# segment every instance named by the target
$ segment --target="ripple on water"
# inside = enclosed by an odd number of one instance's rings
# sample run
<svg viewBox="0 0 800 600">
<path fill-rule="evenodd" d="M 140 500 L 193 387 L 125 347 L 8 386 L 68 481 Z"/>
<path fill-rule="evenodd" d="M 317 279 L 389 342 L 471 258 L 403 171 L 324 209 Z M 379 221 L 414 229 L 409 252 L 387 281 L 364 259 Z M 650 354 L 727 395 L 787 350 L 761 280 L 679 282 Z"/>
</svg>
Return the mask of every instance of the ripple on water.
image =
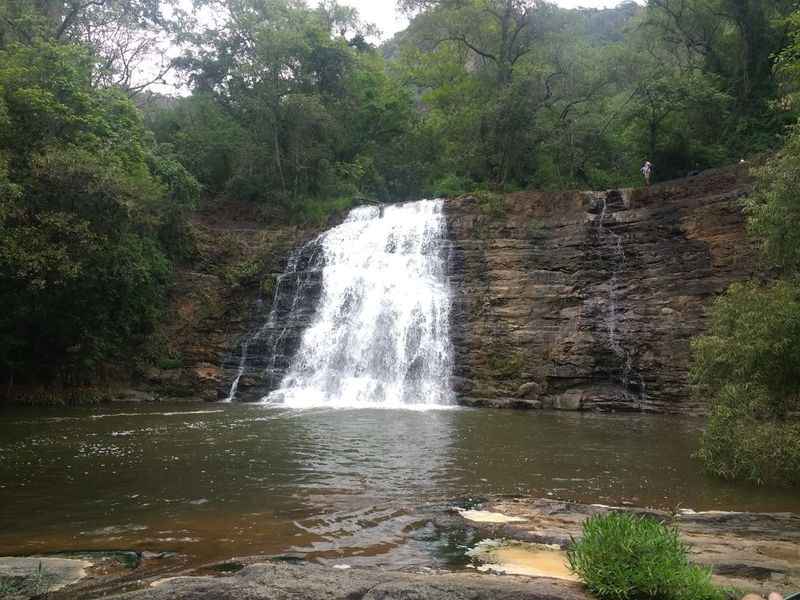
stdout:
<svg viewBox="0 0 800 600">
<path fill-rule="evenodd" d="M 142 544 L 216 561 L 230 555 L 297 553 L 335 564 L 345 564 L 436 565 L 434 533 L 422 535 L 427 524 L 456 499 L 519 494 L 616 505 L 629 502 L 669 509 L 678 504 L 697 509 L 800 511 L 800 499 L 787 491 L 745 488 L 706 477 L 692 457 L 697 446 L 698 422 L 682 419 L 512 413 L 467 410 L 430 412 L 324 409 L 303 411 L 231 404 L 220 410 L 191 411 L 144 407 L 132 417 L 56 420 L 52 411 L 39 418 L 0 413 L 0 553 L 110 546 L 140 548 Z M 147 532 L 105 530 L 129 524 L 147 526 Z"/>
</svg>

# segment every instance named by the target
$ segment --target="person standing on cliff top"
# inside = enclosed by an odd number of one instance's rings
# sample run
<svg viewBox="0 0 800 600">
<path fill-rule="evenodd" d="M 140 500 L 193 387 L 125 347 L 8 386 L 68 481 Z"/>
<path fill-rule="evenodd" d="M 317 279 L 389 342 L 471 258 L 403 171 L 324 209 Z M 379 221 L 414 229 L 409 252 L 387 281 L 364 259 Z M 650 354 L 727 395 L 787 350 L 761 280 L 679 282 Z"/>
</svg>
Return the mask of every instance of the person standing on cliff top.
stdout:
<svg viewBox="0 0 800 600">
<path fill-rule="evenodd" d="M 646 186 L 650 186 L 653 167 L 652 163 L 646 160 L 643 165 L 641 169 L 640 169 L 645 179 Z"/>
</svg>

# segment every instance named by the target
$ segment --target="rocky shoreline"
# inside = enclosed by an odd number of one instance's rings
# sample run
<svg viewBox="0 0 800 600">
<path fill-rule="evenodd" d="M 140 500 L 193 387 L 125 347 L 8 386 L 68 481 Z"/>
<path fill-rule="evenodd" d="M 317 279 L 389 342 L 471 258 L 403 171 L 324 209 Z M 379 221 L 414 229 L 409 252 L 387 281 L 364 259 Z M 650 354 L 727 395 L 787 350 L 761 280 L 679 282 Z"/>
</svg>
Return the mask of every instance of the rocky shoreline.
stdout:
<svg viewBox="0 0 800 600">
<path fill-rule="evenodd" d="M 800 591 L 800 515 L 789 513 L 751 513 L 716 511 L 698 512 L 688 509 L 680 509 L 673 513 L 650 509 L 588 505 L 545 499 L 514 499 L 488 503 L 480 508 L 485 515 L 501 515 L 504 519 L 478 516 L 472 521 L 470 512 L 461 513 L 465 520 L 487 537 L 566 549 L 574 538 L 579 538 L 583 521 L 593 515 L 611 511 L 630 512 L 649 516 L 677 528 L 689 548 L 692 561 L 711 568 L 716 583 L 723 587 L 766 595 L 773 591 L 787 594 Z"/>
<path fill-rule="evenodd" d="M 800 515 L 787 513 L 696 512 L 682 509 L 674 513 L 645 509 L 585 505 L 546 499 L 503 499 L 464 509 L 456 508 L 437 518 L 436 528 L 452 531 L 468 529 L 472 540 L 490 540 L 493 554 L 503 556 L 495 550 L 508 547 L 508 564 L 493 565 L 473 561 L 472 569 L 443 570 L 426 568 L 407 570 L 322 565 L 284 557 L 241 557 L 199 568 L 188 566 L 178 557 L 167 554 L 125 552 L 0 559 L 0 597 L 17 600 L 46 596 L 50 600 L 100 599 L 133 600 L 181 598 L 203 600 L 243 599 L 298 600 L 380 600 L 444 599 L 585 600 L 590 597 L 577 582 L 557 572 L 532 577 L 526 568 L 551 552 L 554 558 L 579 535 L 582 521 L 592 515 L 613 510 L 644 514 L 676 527 L 689 547 L 693 562 L 712 568 L 716 584 L 740 593 L 777 591 L 785 595 L 800 590 Z M 465 549 L 467 555 L 478 556 L 469 549 Z"/>
</svg>

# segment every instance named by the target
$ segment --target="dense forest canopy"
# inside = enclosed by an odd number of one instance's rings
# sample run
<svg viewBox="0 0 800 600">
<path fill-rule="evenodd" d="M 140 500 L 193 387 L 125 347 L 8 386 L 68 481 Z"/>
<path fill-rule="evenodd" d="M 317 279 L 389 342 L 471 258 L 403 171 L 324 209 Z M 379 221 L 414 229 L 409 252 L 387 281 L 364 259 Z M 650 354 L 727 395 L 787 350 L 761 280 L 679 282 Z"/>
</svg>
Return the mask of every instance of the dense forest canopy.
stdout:
<svg viewBox="0 0 800 600">
<path fill-rule="evenodd" d="M 176 0 L 7 0 L 0 5 L 0 303 L 0 378 L 9 384 L 47 378 L 76 383 L 95 376 L 102 365 L 137 353 L 160 316 L 173 265 L 192 256 L 192 237 L 188 217 L 197 204 L 231 198 L 255 203 L 272 222 L 324 221 L 328 214 L 363 200 L 391 201 L 477 190 L 597 188 L 637 183 L 642 160 L 649 159 L 662 180 L 780 148 L 797 115 L 800 15 L 788 0 L 650 0 L 645 5 L 629 2 L 608 10 L 566 10 L 542 0 L 401 0 L 397 6 L 411 18 L 409 28 L 377 46 L 374 27 L 334 0 L 196 0 L 194 11 Z M 183 83 L 179 94 L 157 94 L 151 85 L 166 79 Z"/>
</svg>

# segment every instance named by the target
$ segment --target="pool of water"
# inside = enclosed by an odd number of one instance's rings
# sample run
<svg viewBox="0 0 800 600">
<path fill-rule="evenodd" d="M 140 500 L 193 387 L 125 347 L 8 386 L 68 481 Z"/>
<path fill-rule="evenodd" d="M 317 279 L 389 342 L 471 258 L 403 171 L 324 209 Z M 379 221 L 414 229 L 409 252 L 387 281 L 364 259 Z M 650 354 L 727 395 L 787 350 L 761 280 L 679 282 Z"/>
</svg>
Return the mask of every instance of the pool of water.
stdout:
<svg viewBox="0 0 800 600">
<path fill-rule="evenodd" d="M 463 501 L 500 496 L 536 496 L 578 501 L 674 508 L 800 512 L 800 499 L 790 491 L 759 489 L 725 483 L 706 476 L 693 456 L 703 421 L 662 417 L 507 412 L 486 410 L 400 411 L 362 410 L 296 410 L 254 405 L 183 405 L 114 406 L 79 410 L 0 411 L 0 555 L 70 550 L 109 549 L 170 550 L 204 562 L 254 554 L 289 554 L 322 562 L 403 566 L 437 563 L 432 547 L 431 516 Z"/>
</svg>

